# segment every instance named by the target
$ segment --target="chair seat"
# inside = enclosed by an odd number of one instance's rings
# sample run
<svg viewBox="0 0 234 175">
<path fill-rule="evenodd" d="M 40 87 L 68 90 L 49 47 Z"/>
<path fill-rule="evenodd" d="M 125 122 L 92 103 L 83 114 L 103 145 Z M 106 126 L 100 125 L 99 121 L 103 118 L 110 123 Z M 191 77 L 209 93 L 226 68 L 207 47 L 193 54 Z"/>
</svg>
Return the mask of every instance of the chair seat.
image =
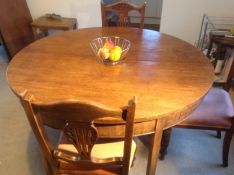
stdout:
<svg viewBox="0 0 234 175">
<path fill-rule="evenodd" d="M 60 162 L 59 169 L 57 174 L 64 174 L 81 175 L 113 175 L 117 175 L 121 173 L 122 167 L 121 169 L 120 165 L 110 165 L 106 167 L 98 168 L 96 168 L 84 167 L 78 164 L 73 164 L 61 161 Z"/>
<path fill-rule="evenodd" d="M 103 161 L 107 163 L 115 162 L 118 161 L 122 161 L 123 158 L 124 142 L 123 140 L 119 141 L 113 141 L 112 139 L 112 142 L 104 143 L 98 143 L 94 145 L 92 150 L 91 153 L 91 161 L 94 163 L 103 163 Z M 73 154 L 78 154 L 77 149 L 75 148 L 73 144 L 69 143 L 64 135 L 62 135 L 58 146 L 58 150 L 64 151 Z M 131 153 L 130 162 L 130 167 L 132 164 L 136 149 L 136 145 L 135 141 L 132 141 Z"/>
<path fill-rule="evenodd" d="M 197 127 L 212 128 L 228 129 L 231 127 L 232 123 L 231 124 L 231 119 L 234 115 L 234 111 L 232 102 L 229 95 L 225 90 L 217 88 L 211 88 L 211 89 L 204 98 L 200 105 L 199 104 L 198 108 L 194 111 L 181 123 L 177 126 L 187 127 L 186 126 L 192 127 L 191 126 Z"/>
</svg>

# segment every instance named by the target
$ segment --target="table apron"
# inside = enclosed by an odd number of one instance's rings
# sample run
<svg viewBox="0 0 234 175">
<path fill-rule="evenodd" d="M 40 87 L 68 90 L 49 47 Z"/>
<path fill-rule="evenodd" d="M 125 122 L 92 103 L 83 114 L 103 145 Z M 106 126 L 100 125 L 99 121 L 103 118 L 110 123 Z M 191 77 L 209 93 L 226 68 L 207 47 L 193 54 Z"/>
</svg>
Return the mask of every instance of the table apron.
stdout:
<svg viewBox="0 0 234 175">
<path fill-rule="evenodd" d="M 97 123 L 99 124 L 95 124 L 96 128 L 98 129 L 98 133 L 100 138 L 123 138 L 125 135 L 125 124 L 121 123 L 117 124 L 103 124 Z M 188 107 L 188 108 L 181 111 L 173 112 L 175 113 L 170 113 L 168 117 L 163 117 L 164 120 L 163 127 L 165 129 L 175 126 L 176 124 L 181 122 L 183 120 L 195 109 L 196 109 L 202 99 L 193 104 L 192 106 L 194 107 Z M 148 135 L 154 133 L 155 131 L 156 126 L 158 118 L 154 120 L 152 120 L 140 122 L 136 122 L 134 125 L 134 136 Z"/>
</svg>

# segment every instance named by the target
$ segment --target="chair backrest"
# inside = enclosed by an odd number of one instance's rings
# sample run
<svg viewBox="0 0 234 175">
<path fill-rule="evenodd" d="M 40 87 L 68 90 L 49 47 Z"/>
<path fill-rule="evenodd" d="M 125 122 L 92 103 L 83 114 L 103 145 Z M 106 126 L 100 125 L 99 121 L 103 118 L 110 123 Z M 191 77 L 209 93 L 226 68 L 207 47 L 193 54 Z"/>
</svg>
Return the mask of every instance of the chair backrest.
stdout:
<svg viewBox="0 0 234 175">
<path fill-rule="evenodd" d="M 228 92 L 231 89 L 229 88 L 234 88 L 233 84 L 234 74 L 234 60 L 231 62 L 232 59 L 231 58 L 227 58 L 229 59 L 224 62 L 225 65 L 223 69 L 228 69 L 226 68 L 230 66 L 229 72 L 225 76 L 227 76 L 227 78 L 225 82 L 222 82 L 216 81 L 212 84 L 215 86 L 221 87 L 222 88 Z M 225 74 L 226 74 L 226 70 L 221 70 L 225 72 Z M 232 65 L 227 65 L 230 64 Z"/>
<path fill-rule="evenodd" d="M 232 64 L 230 70 L 228 74 L 226 84 L 225 82 L 224 88 L 227 92 L 228 90 L 229 92 L 230 88 L 234 88 L 233 84 L 234 72 L 234 61 L 233 59 Z"/>
<path fill-rule="evenodd" d="M 57 151 L 55 147 L 54 149 L 44 128 L 44 125 L 51 127 L 56 129 L 63 130 L 67 139 L 74 145 L 77 150 L 79 156 L 72 160 L 76 160 L 76 163 L 89 162 L 91 163 L 91 159 L 90 155 L 92 148 L 98 139 L 98 132 L 95 126 L 94 121 L 97 119 L 108 117 L 112 117 L 117 118 L 121 121 L 126 122 L 125 133 L 124 152 L 123 161 L 119 162 L 122 165 L 126 172 L 129 171 L 130 156 L 133 136 L 133 128 L 135 108 L 135 98 L 129 101 L 127 106 L 121 109 L 113 109 L 97 103 L 93 102 L 87 102 L 75 100 L 68 100 L 56 102 L 48 103 L 39 103 L 34 102 L 34 97 L 25 92 L 23 92 L 20 97 L 21 102 L 24 108 L 30 124 L 37 139 L 41 147 L 44 156 L 51 166 L 55 165 L 59 161 L 53 156 L 54 151 Z"/>
<path fill-rule="evenodd" d="M 101 0 L 101 7 L 102 21 L 102 25 L 104 26 L 108 26 L 107 17 L 107 12 L 115 12 L 118 17 L 117 26 L 126 27 L 129 25 L 129 18 L 128 13 L 131 11 L 137 11 L 140 15 L 140 28 L 143 29 L 144 27 L 144 22 L 145 12 L 146 2 L 142 3 L 144 4 L 140 6 L 124 1 L 119 1 L 112 3 L 105 4 L 103 1 L 104 0 Z"/>
</svg>

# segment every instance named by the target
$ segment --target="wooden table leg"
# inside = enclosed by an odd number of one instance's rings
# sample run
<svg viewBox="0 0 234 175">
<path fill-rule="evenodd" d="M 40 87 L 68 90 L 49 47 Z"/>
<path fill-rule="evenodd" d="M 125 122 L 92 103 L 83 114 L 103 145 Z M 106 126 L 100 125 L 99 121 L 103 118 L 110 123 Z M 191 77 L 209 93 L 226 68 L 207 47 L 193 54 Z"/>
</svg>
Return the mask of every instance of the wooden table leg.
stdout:
<svg viewBox="0 0 234 175">
<path fill-rule="evenodd" d="M 48 29 L 40 29 L 46 38 L 49 34 Z"/>
<path fill-rule="evenodd" d="M 165 130 L 164 129 L 161 141 L 160 153 L 159 158 L 160 160 L 164 160 L 166 153 L 167 155 L 167 150 L 170 140 L 170 139 L 172 128 L 169 128 Z"/>
<path fill-rule="evenodd" d="M 74 30 L 77 29 L 77 24 L 78 23 L 74 24 L 73 28 Z"/>
<path fill-rule="evenodd" d="M 146 175 L 155 175 L 157 163 L 159 153 L 161 142 L 163 131 L 164 121 L 163 119 L 159 119 L 156 123 L 155 133 L 151 135 L 151 141 L 150 145 L 148 158 L 147 171 Z"/>
<path fill-rule="evenodd" d="M 213 41 L 211 38 L 208 48 L 206 56 L 207 54 L 207 57 L 211 58 L 210 57 L 210 53 L 212 49 Z"/>
</svg>

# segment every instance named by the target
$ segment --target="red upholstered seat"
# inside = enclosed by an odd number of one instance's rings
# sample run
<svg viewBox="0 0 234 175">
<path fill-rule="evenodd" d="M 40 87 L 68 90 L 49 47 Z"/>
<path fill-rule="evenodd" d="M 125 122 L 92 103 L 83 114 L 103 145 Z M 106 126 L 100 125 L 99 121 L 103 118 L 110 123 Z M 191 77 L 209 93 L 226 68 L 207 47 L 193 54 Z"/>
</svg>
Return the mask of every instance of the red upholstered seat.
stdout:
<svg viewBox="0 0 234 175">
<path fill-rule="evenodd" d="M 181 123 L 180 123 L 174 127 L 181 128 L 197 129 L 212 130 L 217 130 L 217 136 L 221 138 L 221 131 L 225 131 L 225 136 L 223 142 L 223 166 L 228 166 L 228 156 L 230 145 L 234 130 L 234 110 L 232 102 L 228 92 L 222 89 L 218 88 L 211 88 L 209 92 L 206 95 L 203 100 L 197 108 Z M 159 159 L 163 160 L 167 152 L 167 148 L 170 140 L 171 127 L 163 132 L 163 138 L 161 144 L 160 156 Z"/>
<path fill-rule="evenodd" d="M 224 129 L 228 129 L 231 127 L 232 123 L 231 119 L 234 115 L 234 110 L 232 102 L 229 95 L 225 90 L 217 88 L 211 88 L 211 89 L 205 97 L 197 109 L 191 114 L 186 118 L 187 119 L 178 125 L 185 126 L 205 127 L 209 127 L 214 128 L 214 127 Z"/>
</svg>

